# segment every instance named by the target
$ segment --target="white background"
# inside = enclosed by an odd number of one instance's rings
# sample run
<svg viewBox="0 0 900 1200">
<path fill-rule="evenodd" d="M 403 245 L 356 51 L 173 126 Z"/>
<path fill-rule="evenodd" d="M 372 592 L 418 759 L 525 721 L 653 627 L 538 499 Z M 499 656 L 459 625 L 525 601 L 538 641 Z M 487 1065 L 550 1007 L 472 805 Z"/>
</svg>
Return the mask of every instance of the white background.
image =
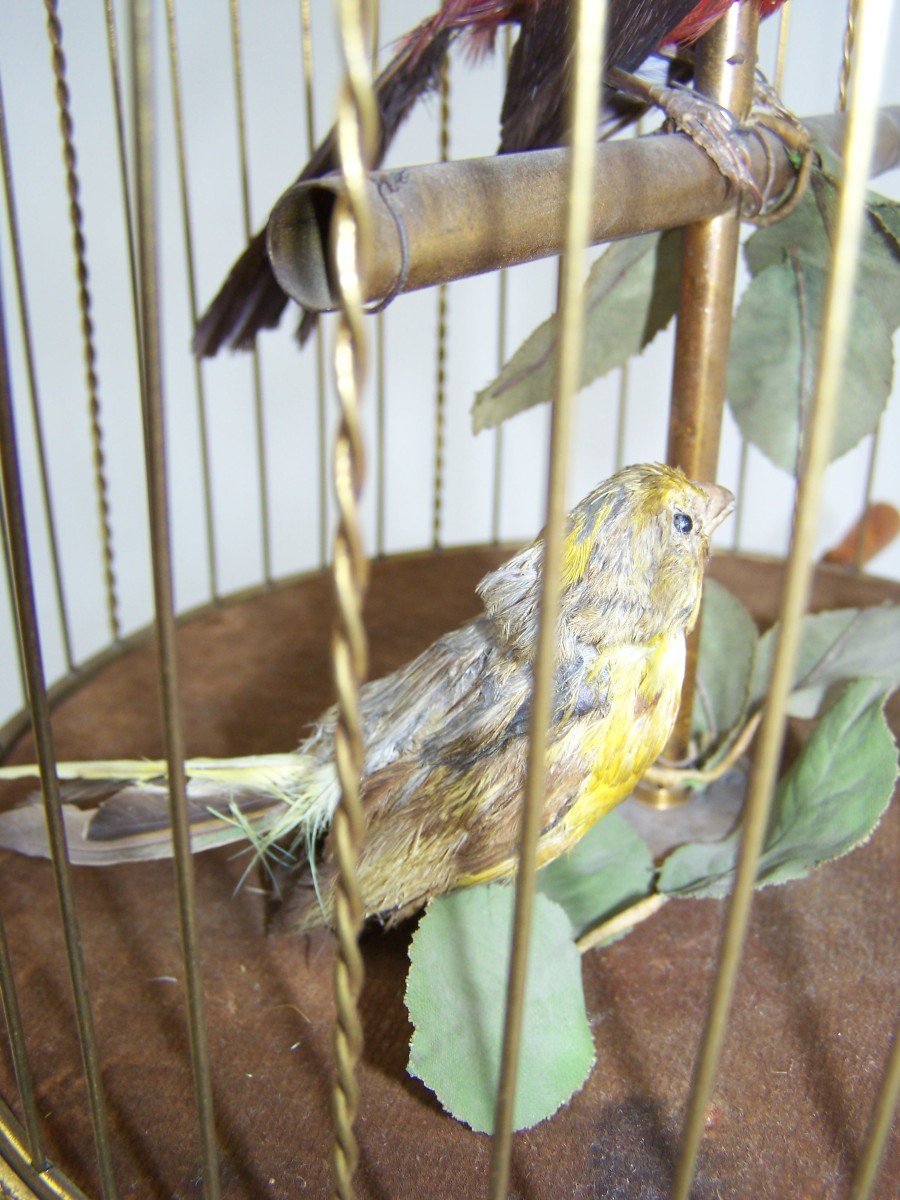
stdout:
<svg viewBox="0 0 900 1200">
<path fill-rule="evenodd" d="M 72 249 L 43 5 L 6 3 L 0 6 L 0 62 L 48 457 L 76 662 L 83 661 L 108 641 Z M 90 266 L 116 567 L 125 633 L 152 619 L 141 429 L 127 260 L 102 0 L 64 0 L 61 5 Z M 227 0 L 181 0 L 177 7 L 198 289 L 201 306 L 210 299 L 244 241 Z M 158 71 L 164 377 L 178 610 L 210 599 L 200 476 L 199 438 L 169 79 L 160 1 Z M 431 544 L 436 293 L 424 292 L 397 300 L 385 317 L 387 414 L 386 547 L 392 551 Z M 319 562 L 314 354 L 297 352 L 288 318 L 260 342 L 274 575 L 283 576 Z M 300 49 L 300 0 L 243 1 L 242 24 L 253 227 L 259 226 L 306 156 L 306 131 Z M 457 283 L 450 291 L 447 435 L 443 536 L 447 544 L 482 541 L 490 537 L 494 435 L 470 433 L 469 408 L 475 392 L 493 376 L 497 361 L 497 277 Z M 226 355 L 205 367 L 221 594 L 261 580 L 260 524 L 250 357 Z M 3 201 L 0 257 L 22 468 L 48 679 L 65 671 L 53 593 Z M 784 99 L 799 115 L 830 111 L 835 103 L 845 5 L 837 0 L 794 0 Z M 545 408 L 517 417 L 505 430 L 501 537 L 530 539 L 543 522 L 547 420 Z M 460 159 L 494 152 L 503 72 L 496 58 L 474 66 L 457 53 L 453 62 L 451 154 Z M 672 336 L 666 332 L 632 368 L 626 431 L 626 462 L 664 457 Z M 570 487 L 573 502 L 614 469 L 617 374 L 580 394 Z M 752 450 L 741 547 L 781 554 L 786 546 L 793 492 L 791 480 Z M 866 442 L 829 470 L 820 541 L 834 543 L 861 512 L 868 447 Z M 515 269 L 509 277 L 510 350 L 552 309 L 556 264 L 547 262 Z M 316 128 L 322 134 L 333 118 L 339 70 L 335 7 L 329 0 L 313 0 Z M 439 104 L 434 96 L 420 107 L 395 141 L 389 164 L 412 164 L 437 158 Z M 896 392 L 883 425 L 874 497 L 900 502 L 900 409 Z M 0 583 L 0 721 L 22 704 L 7 589 Z M 394 39 L 431 10 L 427 0 L 382 0 L 380 44 L 386 56 Z M 374 547 L 374 400 L 370 387 L 365 416 L 370 465 L 364 506 L 368 545 Z M 735 486 L 740 443 L 732 419 L 726 416 L 718 482 Z M 900 61 L 897 21 L 890 33 L 884 103 L 899 102 L 890 64 Z M 760 64 L 772 73 L 777 18 L 762 31 Z M 900 545 L 871 564 L 878 573 L 900 578 Z M 879 180 L 880 190 L 897 195 L 898 172 Z M 124 5 L 116 4 L 120 43 L 124 55 Z M 336 417 L 329 394 L 329 435 Z"/>
</svg>

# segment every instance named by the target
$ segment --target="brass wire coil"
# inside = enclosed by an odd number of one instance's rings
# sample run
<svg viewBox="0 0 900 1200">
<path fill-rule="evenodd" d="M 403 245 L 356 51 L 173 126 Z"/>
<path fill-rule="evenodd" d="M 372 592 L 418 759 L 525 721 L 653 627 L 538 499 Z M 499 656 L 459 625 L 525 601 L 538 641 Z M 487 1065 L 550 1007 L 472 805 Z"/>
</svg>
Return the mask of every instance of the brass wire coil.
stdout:
<svg viewBox="0 0 900 1200">
<path fill-rule="evenodd" d="M 102 421 L 92 299 L 90 287 L 83 212 L 80 200 L 80 189 L 65 58 L 57 0 L 45 0 L 45 5 L 57 104 L 75 261 L 80 319 L 98 519 L 101 539 L 108 625 L 113 642 L 121 637 L 118 592 Z"/>
<path fill-rule="evenodd" d="M 356 1067 L 362 1048 L 362 1029 L 358 1009 L 364 969 L 357 940 L 364 920 L 356 870 L 365 827 L 359 789 L 364 756 L 358 692 L 367 673 L 368 650 L 362 610 L 368 579 L 368 563 L 363 549 L 358 504 L 365 473 L 359 404 L 368 364 L 362 284 L 372 235 L 365 194 L 366 173 L 374 157 L 378 119 L 374 96 L 368 39 L 371 28 L 371 11 L 365 0 L 340 0 L 341 45 L 346 71 L 337 124 L 339 161 L 344 187 L 338 202 L 334 251 L 340 306 L 334 353 L 335 376 L 342 415 L 334 449 L 333 472 L 338 511 L 333 567 L 337 613 L 332 648 L 338 702 L 334 741 L 341 796 L 333 818 L 332 834 L 337 871 L 334 896 L 336 929 L 339 948 L 334 979 L 337 1012 L 334 1039 L 336 1077 L 332 1094 L 334 1129 L 333 1159 L 336 1196 L 343 1200 L 354 1197 L 353 1177 L 359 1161 L 354 1126 L 359 1097 Z"/>
</svg>

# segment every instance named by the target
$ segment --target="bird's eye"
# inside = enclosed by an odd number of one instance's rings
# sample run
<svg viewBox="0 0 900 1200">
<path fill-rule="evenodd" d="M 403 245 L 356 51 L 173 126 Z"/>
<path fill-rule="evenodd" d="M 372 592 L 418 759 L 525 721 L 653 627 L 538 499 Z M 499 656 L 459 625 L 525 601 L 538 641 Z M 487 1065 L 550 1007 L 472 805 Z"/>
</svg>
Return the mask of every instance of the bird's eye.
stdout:
<svg viewBox="0 0 900 1200">
<path fill-rule="evenodd" d="M 674 527 L 677 532 L 683 535 L 690 533 L 693 527 L 693 522 L 690 516 L 678 510 L 674 515 L 673 522 Z"/>
</svg>

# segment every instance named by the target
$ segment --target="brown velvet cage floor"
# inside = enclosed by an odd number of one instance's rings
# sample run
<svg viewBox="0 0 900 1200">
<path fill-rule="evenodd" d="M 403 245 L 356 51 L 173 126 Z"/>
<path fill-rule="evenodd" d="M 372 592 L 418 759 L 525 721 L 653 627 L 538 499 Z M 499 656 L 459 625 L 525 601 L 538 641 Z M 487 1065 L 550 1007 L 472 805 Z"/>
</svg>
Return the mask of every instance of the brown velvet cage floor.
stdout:
<svg viewBox="0 0 900 1200">
<path fill-rule="evenodd" d="M 836 1198 L 847 1194 L 885 1062 L 896 1004 L 898 813 L 892 810 L 868 845 L 805 879 L 758 895 L 693 1194 L 697 1200 Z M 618 944 L 584 958 L 585 991 L 599 1061 L 582 1092 L 557 1115 L 515 1139 L 512 1194 L 524 1200 L 570 1197 L 654 1200 L 667 1196 L 724 913 L 720 901 L 673 902 Z M 327 935 L 305 940 L 263 936 L 262 898 L 248 890 L 232 895 L 243 865 L 227 849 L 195 858 L 210 1047 L 225 1197 L 324 1197 L 330 1194 L 331 983 L 334 949 Z M 171 864 L 157 863 L 103 870 L 76 869 L 75 885 L 112 1123 L 117 1180 L 123 1197 L 200 1197 L 198 1144 L 187 1060 L 183 989 Z M 330 582 L 317 577 L 205 613 L 180 628 L 180 658 L 187 753 L 214 755 L 283 751 L 296 743 L 304 725 L 330 702 Z M 405 1074 L 409 1028 L 402 1000 L 409 928 L 366 934 L 358 1195 L 369 1200 L 484 1196 L 491 1143 L 446 1115 L 426 1088 Z M 0 893 L 51 1155 L 92 1196 L 99 1190 L 49 864 L 0 852 Z M 477 610 L 472 587 L 502 554 L 483 550 L 406 557 L 376 563 L 368 607 L 373 676 L 395 667 Z M 59 758 L 155 757 L 161 754 L 153 647 L 145 645 L 113 663 L 57 707 L 54 723 Z M 778 594 L 777 565 L 723 556 L 712 570 L 767 623 Z M 820 573 L 815 598 L 817 608 L 900 599 L 900 589 L 829 569 Z M 896 1196 L 900 1143 L 896 1130 L 875 1193 L 881 1200 Z M 7 1048 L 0 1034 L 0 1096 L 19 1111 Z M 12 759 L 32 758 L 31 738 L 23 738 Z"/>
</svg>

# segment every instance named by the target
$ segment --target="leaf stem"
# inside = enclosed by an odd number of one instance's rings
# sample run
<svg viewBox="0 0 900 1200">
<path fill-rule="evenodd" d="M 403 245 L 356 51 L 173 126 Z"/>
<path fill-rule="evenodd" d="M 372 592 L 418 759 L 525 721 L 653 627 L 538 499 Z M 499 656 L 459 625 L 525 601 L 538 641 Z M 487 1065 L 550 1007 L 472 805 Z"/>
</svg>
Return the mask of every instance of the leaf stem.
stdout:
<svg viewBox="0 0 900 1200">
<path fill-rule="evenodd" d="M 589 929 L 576 940 L 576 945 L 581 955 L 612 937 L 624 934 L 655 913 L 671 898 L 667 894 L 654 893 L 643 898 L 608 920 L 603 921 Z"/>
</svg>

